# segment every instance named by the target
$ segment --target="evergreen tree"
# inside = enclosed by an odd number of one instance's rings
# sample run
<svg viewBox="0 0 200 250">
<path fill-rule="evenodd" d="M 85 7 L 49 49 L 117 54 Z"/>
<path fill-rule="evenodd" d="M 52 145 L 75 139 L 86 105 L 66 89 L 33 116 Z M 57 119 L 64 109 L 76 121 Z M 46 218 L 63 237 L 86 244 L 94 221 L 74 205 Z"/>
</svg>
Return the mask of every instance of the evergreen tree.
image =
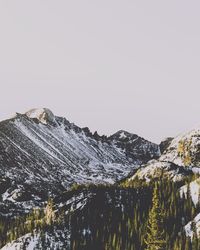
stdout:
<svg viewBox="0 0 200 250">
<path fill-rule="evenodd" d="M 148 224 L 147 229 L 147 233 L 145 241 L 146 245 L 147 245 L 146 249 L 149 250 L 162 250 L 166 249 L 166 241 L 163 229 L 163 211 L 162 211 L 160 202 L 159 197 L 159 188 L 158 183 L 156 183 L 153 192 L 152 207 L 149 214 Z"/>
</svg>

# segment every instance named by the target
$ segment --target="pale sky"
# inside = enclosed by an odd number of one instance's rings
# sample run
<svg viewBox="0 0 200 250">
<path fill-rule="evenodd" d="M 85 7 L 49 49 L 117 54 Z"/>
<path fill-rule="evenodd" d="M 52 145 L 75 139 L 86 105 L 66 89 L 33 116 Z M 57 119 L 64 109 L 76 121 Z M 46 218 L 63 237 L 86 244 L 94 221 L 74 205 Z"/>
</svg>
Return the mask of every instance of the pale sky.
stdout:
<svg viewBox="0 0 200 250">
<path fill-rule="evenodd" d="M 168 136 L 174 136 L 179 133 L 200 124 L 200 1 L 172 0 L 163 1 L 159 0 L 144 1 L 126 0 L 72 0 L 0 0 L 0 120 L 6 118 L 15 112 L 24 112 L 32 108 L 46 107 L 52 110 L 56 115 L 63 116 L 80 126 L 89 126 L 94 133 L 95 129 L 101 134 L 109 135 L 121 129 L 138 134 L 150 140 L 157 142 Z"/>
</svg>

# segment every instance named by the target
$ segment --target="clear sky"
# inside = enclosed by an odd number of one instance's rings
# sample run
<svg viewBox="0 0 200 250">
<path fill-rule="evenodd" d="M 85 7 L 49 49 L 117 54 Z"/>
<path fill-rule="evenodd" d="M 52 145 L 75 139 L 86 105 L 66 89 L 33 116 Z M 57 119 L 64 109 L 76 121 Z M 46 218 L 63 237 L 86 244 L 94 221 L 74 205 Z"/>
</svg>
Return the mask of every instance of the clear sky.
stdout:
<svg viewBox="0 0 200 250">
<path fill-rule="evenodd" d="M 36 107 L 46 107 L 51 109 L 55 114 L 63 116 L 81 126 L 89 126 L 92 131 L 98 130 L 100 134 L 111 134 L 120 129 L 139 134 L 148 139 L 158 142 L 165 137 L 175 135 L 183 131 L 200 124 L 200 1 L 172 0 L 163 1 L 157 0 L 146 1 L 122 0 L 74 0 L 0 0 L 0 119 L 6 118 L 16 111 L 23 112 Z"/>
</svg>

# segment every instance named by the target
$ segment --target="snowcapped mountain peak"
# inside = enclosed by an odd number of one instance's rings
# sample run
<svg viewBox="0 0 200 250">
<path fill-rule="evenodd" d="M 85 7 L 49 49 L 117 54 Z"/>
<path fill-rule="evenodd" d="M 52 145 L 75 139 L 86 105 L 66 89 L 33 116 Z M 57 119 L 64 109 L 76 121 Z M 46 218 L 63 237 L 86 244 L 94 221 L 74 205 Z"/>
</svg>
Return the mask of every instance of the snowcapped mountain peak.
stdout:
<svg viewBox="0 0 200 250">
<path fill-rule="evenodd" d="M 122 130 L 118 131 L 115 135 L 118 135 L 120 139 L 121 138 L 125 138 L 131 135 L 129 132 Z"/>
<path fill-rule="evenodd" d="M 55 117 L 52 111 L 46 108 L 41 108 L 39 109 L 32 109 L 25 113 L 26 116 L 32 119 L 36 119 L 40 122 L 44 124 L 46 124 L 50 122 L 51 123 L 55 122 Z"/>
<path fill-rule="evenodd" d="M 17 199 L 23 195 L 24 191 L 30 189 L 30 194 L 33 195 L 37 194 L 40 198 L 40 193 L 46 197 L 50 193 L 55 194 L 67 189 L 74 183 L 112 183 L 125 177 L 131 173 L 136 168 L 152 159 L 157 159 L 160 155 L 159 146 L 144 139 L 136 135 L 123 131 L 110 137 L 104 136 L 100 136 L 96 133 L 92 134 L 88 128 L 81 128 L 70 122 L 65 118 L 56 116 L 48 109 L 43 108 L 41 109 L 33 109 L 23 114 L 18 113 L 16 117 L 0 122 L 0 179 L 4 178 L 8 178 L 11 190 L 9 194 L 14 191 L 14 198 L 9 195 L 9 199 Z M 13 182 L 17 184 L 11 186 Z M 36 193 L 32 191 L 34 189 Z"/>
<path fill-rule="evenodd" d="M 118 131 L 111 136 L 109 137 L 117 140 L 124 140 L 132 138 L 137 138 L 138 136 L 134 134 L 128 132 L 124 130 L 120 130 Z"/>
</svg>

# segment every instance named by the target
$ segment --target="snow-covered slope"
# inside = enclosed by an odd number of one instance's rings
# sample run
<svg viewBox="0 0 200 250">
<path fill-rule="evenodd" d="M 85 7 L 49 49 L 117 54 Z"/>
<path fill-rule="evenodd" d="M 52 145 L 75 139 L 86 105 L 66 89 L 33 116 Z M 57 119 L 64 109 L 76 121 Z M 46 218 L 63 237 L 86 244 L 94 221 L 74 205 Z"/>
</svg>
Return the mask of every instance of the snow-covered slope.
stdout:
<svg viewBox="0 0 200 250">
<path fill-rule="evenodd" d="M 20 237 L 16 240 L 12 241 L 12 242 L 7 244 L 2 248 L 0 249 L 3 250 L 20 250 L 22 249 L 31 250 L 35 249 L 36 245 L 38 241 L 38 236 L 32 236 L 30 232 L 29 234 L 23 235 L 25 236 Z"/>
<path fill-rule="evenodd" d="M 140 137 L 126 132 L 119 132 L 110 137 L 100 136 L 96 133 L 92 134 L 88 128 L 80 128 L 72 123 L 63 118 L 55 116 L 49 109 L 33 109 L 24 114 L 18 114 L 13 118 L 0 122 L 0 177 L 8 179 L 11 184 L 7 190 L 0 191 L 3 203 L 10 201 L 23 200 L 23 190 L 30 188 L 32 193 L 28 199 L 32 199 L 32 194 L 40 198 L 41 194 L 46 196 L 50 193 L 57 193 L 67 188 L 75 182 L 79 183 L 92 182 L 98 183 L 107 182 L 112 183 L 126 176 L 135 168 L 153 158 L 158 158 L 160 154 L 159 146 Z"/>
<path fill-rule="evenodd" d="M 166 178 L 174 181 L 178 181 L 182 180 L 185 176 L 192 174 L 192 171 L 183 167 L 181 167 L 169 162 L 160 161 L 156 160 L 152 160 L 137 170 L 137 171 L 133 176 L 128 179 L 128 180 L 132 181 L 135 179 L 143 180 L 148 182 L 153 179 L 155 179 Z"/>
<path fill-rule="evenodd" d="M 131 180 L 137 177 L 137 178 L 149 181 L 149 180 L 153 178 L 157 178 L 160 176 L 168 177 L 173 180 L 176 181 L 187 175 L 191 175 L 193 171 L 193 173 L 200 174 L 200 128 L 196 128 L 188 132 L 181 134 L 174 138 L 169 137 L 164 140 L 159 144 L 160 148 L 161 156 L 156 160 L 150 161 L 138 170 L 134 176 L 130 178 Z"/>
<path fill-rule="evenodd" d="M 172 162 L 180 166 L 187 166 L 200 167 L 200 128 L 197 128 L 185 133 L 181 134 L 173 139 L 170 144 L 164 152 L 160 158 L 161 161 L 167 161 Z"/>
<path fill-rule="evenodd" d="M 181 196 L 183 196 L 184 195 L 187 199 L 187 196 L 188 192 L 191 197 L 194 204 L 197 205 L 199 201 L 200 195 L 200 178 L 197 178 L 197 179 L 189 183 L 189 185 L 185 185 L 181 187 L 180 192 Z"/>
<path fill-rule="evenodd" d="M 194 234 L 194 230 L 196 227 L 196 231 L 198 238 L 200 234 L 200 212 L 194 219 L 194 220 L 189 222 L 184 228 L 185 228 L 186 235 L 192 238 Z"/>
<path fill-rule="evenodd" d="M 70 249 L 70 244 L 69 233 L 68 229 L 63 229 L 61 230 L 55 229 L 51 232 L 47 232 L 43 235 L 39 233 L 38 233 L 33 236 L 33 235 L 29 233 L 5 245 L 1 250 L 21 250 L 25 249 L 28 250 L 32 250 L 55 249 L 63 249 L 67 250 Z"/>
</svg>

